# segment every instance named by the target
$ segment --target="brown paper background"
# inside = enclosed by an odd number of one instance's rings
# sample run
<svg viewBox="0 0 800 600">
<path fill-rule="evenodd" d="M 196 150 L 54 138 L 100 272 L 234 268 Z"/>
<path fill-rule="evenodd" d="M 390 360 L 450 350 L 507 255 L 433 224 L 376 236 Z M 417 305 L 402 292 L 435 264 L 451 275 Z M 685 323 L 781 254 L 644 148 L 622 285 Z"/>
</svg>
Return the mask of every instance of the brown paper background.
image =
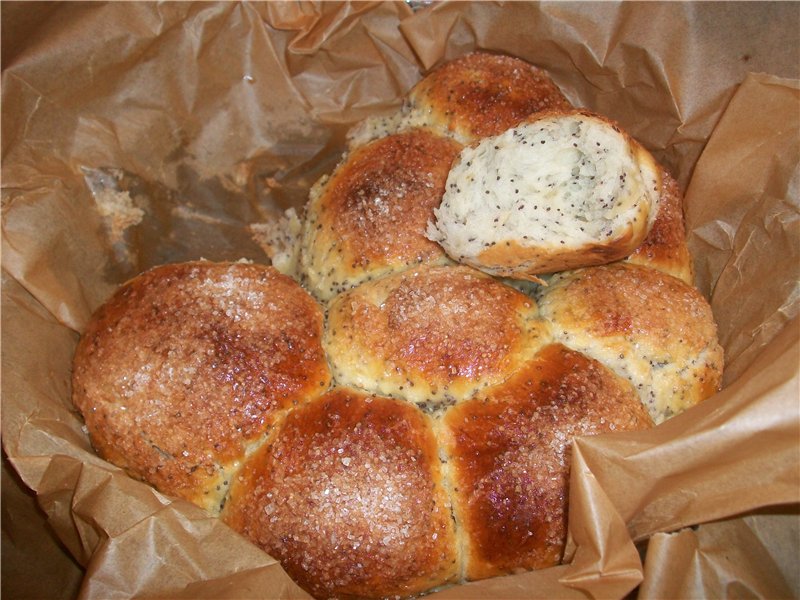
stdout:
<svg viewBox="0 0 800 600">
<path fill-rule="evenodd" d="M 648 546 L 648 560 L 645 581 L 639 593 L 639 598 L 696 598 L 720 596 L 733 597 L 786 598 L 796 597 L 800 584 L 800 572 L 798 568 L 796 546 L 800 530 L 797 510 L 788 507 L 777 511 L 767 510 L 741 517 L 698 526 L 694 529 L 685 529 L 675 533 L 654 535 Z"/>
<path fill-rule="evenodd" d="M 346 127 L 365 116 L 393 111 L 424 69 L 475 48 L 511 53 L 548 69 L 571 100 L 614 117 L 670 168 L 687 189 L 686 213 L 700 288 L 711 300 L 728 362 L 723 393 L 650 432 L 577 440 L 571 492 L 570 565 L 440 591 L 442 598 L 623 597 L 639 584 L 642 597 L 800 594 L 786 557 L 800 554 L 796 525 L 800 488 L 800 418 L 798 407 L 798 239 L 800 12 L 797 3 L 433 3 L 414 12 L 406 3 L 2 3 L 2 445 L 20 479 L 34 491 L 46 524 L 35 523 L 30 504 L 16 500 L 13 477 L 3 480 L 3 592 L 12 597 L 37 597 L 49 582 L 53 597 L 70 597 L 81 569 L 60 551 L 65 547 L 86 572 L 80 597 L 305 598 L 273 560 L 197 508 L 161 495 L 94 456 L 69 399 L 70 360 L 79 333 L 91 312 L 125 279 L 155 263 L 193 258 L 266 260 L 246 229 L 249 223 L 271 221 L 283 208 L 301 206 L 310 183 L 337 163 Z M 86 173 L 120 174 L 109 183 L 127 193 L 146 216 L 113 245 L 87 184 Z M 43 575 L 36 585 L 22 579 L 38 568 Z M 42 535 L 19 534 L 21 522 Z M 757 553 L 743 546 L 760 539 Z"/>
</svg>

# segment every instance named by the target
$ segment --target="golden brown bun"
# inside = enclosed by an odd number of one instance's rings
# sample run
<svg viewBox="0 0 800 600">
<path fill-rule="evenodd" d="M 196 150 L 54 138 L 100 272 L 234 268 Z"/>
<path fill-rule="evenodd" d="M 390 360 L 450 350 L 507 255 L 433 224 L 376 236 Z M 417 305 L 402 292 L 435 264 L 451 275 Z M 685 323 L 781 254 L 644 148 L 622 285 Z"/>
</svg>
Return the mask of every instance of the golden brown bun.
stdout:
<svg viewBox="0 0 800 600">
<path fill-rule="evenodd" d="M 461 146 L 452 140 L 438 136 L 425 129 L 417 129 L 380 139 L 355 150 L 347 156 L 330 177 L 317 184 L 312 192 L 303 229 L 301 252 L 301 268 L 305 284 L 318 298 L 327 299 L 363 281 L 414 265 L 448 262 L 441 247 L 425 237 L 425 229 L 441 199 L 448 171 Z"/>
<path fill-rule="evenodd" d="M 643 242 L 626 261 L 660 270 L 680 279 L 690 285 L 694 285 L 694 271 L 692 259 L 686 241 L 686 234 L 683 210 L 683 196 L 677 182 L 665 168 L 661 167 L 661 189 L 657 216 L 649 233 Z"/>
<path fill-rule="evenodd" d="M 330 304 L 324 344 L 334 375 L 339 383 L 404 398 L 430 408 L 453 403 L 488 385 L 499 383 L 508 377 L 548 339 L 547 327 L 537 317 L 535 302 L 528 296 L 476 270 L 461 266 L 443 267 L 424 267 L 389 276 L 360 286 L 335 298 Z"/>
<path fill-rule="evenodd" d="M 723 365 L 723 354 L 718 342 L 716 326 L 710 307 L 698 290 L 678 279 L 660 271 L 623 262 L 557 274 L 541 289 L 538 299 L 542 316 L 551 323 L 555 340 L 598 360 L 632 382 L 654 421 L 658 423 L 692 406 L 719 390 Z"/>
<path fill-rule="evenodd" d="M 546 72 L 518 58 L 479 52 L 475 52 L 445 63 L 434 70 L 415 85 L 408 95 L 410 112 L 417 114 L 416 119 L 451 135 L 466 145 L 483 137 L 497 135 L 534 113 L 551 109 L 567 109 L 571 105 Z"/>
<path fill-rule="evenodd" d="M 169 494 L 183 497 L 214 512 L 222 504 L 231 473 L 248 448 L 262 441 L 279 412 L 324 392 L 331 380 L 321 346 L 322 312 L 312 298 L 294 281 L 271 268 L 240 263 L 195 262 L 157 267 L 128 282 L 96 313 L 80 341 L 74 358 L 73 401 L 84 417 L 92 442 L 101 456 Z"/>
<path fill-rule="evenodd" d="M 433 588 L 457 578 L 459 563 L 449 500 L 443 488 L 438 452 L 429 417 L 408 403 L 340 388 L 291 412 L 267 446 L 247 462 L 233 486 L 223 519 L 281 561 L 288 573 L 302 586 L 319 598 L 406 596 Z"/>
<path fill-rule="evenodd" d="M 599 363 L 555 343 L 546 347 L 510 379 L 449 410 L 443 421 L 443 444 L 447 453 L 453 482 L 455 511 L 464 538 L 466 579 L 477 579 L 555 565 L 561 561 L 566 540 L 568 487 L 571 441 L 577 436 L 651 427 L 653 423 L 629 383 L 615 375 Z"/>
</svg>

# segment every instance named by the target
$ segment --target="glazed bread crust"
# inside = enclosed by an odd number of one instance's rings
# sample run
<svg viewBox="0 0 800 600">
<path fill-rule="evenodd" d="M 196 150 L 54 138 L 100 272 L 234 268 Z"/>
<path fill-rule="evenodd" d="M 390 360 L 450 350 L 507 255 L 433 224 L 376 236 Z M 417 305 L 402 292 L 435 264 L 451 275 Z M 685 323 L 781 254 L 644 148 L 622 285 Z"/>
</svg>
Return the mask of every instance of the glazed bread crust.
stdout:
<svg viewBox="0 0 800 600">
<path fill-rule="evenodd" d="M 422 264 L 449 262 L 440 246 L 425 237 L 424 230 L 441 198 L 450 166 L 461 146 L 452 140 L 438 136 L 425 129 L 416 129 L 377 140 L 349 153 L 330 177 L 317 183 L 311 193 L 304 223 L 301 244 L 301 263 L 304 284 L 319 298 L 326 300 L 357 284 L 391 272 Z"/>
<path fill-rule="evenodd" d="M 92 442 L 101 456 L 167 493 L 183 497 L 216 513 L 224 500 L 231 475 L 250 448 L 262 442 L 270 427 L 283 411 L 317 396 L 329 386 L 330 375 L 321 344 L 323 322 L 321 309 L 297 283 L 269 267 L 236 263 L 197 262 L 162 266 L 146 272 L 123 285 L 94 315 L 75 352 L 73 375 L 73 402 L 82 413 Z"/>
<path fill-rule="evenodd" d="M 329 307 L 328 322 L 323 342 L 335 377 L 340 383 L 406 399 L 432 410 L 470 396 L 480 388 L 503 381 L 549 339 L 548 327 L 539 319 L 534 300 L 480 272 L 464 266 L 425 267 L 396 274 L 365 284 L 336 298 Z"/>
<path fill-rule="evenodd" d="M 422 127 L 431 129 L 441 136 L 450 137 L 464 145 L 469 145 L 485 137 L 499 134 L 537 112 L 569 109 L 571 104 L 545 71 L 523 60 L 509 56 L 484 52 L 474 52 L 442 64 L 432 70 L 413 87 L 400 110 L 391 115 L 366 119 L 351 130 L 348 135 L 349 147 L 354 148 L 376 138 L 411 128 Z"/>
<path fill-rule="evenodd" d="M 554 338 L 566 346 L 598 360 L 631 382 L 637 390 L 643 403 L 656 424 L 687 409 L 719 390 L 724 353 L 717 340 L 717 328 L 709 305 L 697 289 L 672 276 L 657 270 L 622 262 L 609 265 L 556 274 L 539 292 L 538 300 L 542 316 L 551 323 Z"/>
<path fill-rule="evenodd" d="M 247 463 L 234 484 L 224 519 L 281 561 L 289 574 L 305 588 L 319 597 L 329 597 L 333 591 L 339 598 L 408 596 L 458 579 L 460 566 L 449 499 L 442 484 L 442 471 L 430 418 L 412 405 L 399 400 L 365 394 L 351 389 L 336 388 L 318 400 L 292 411 L 266 446 Z"/>
<path fill-rule="evenodd" d="M 683 208 L 683 195 L 675 178 L 664 168 L 660 166 L 661 176 L 661 188 L 657 216 L 646 238 L 626 260 L 630 262 L 662 271 L 671 275 L 690 285 L 694 285 L 694 268 L 691 255 L 686 242 L 686 232 Z"/>
<path fill-rule="evenodd" d="M 476 52 L 445 63 L 433 71 L 412 88 L 408 97 L 409 111 L 418 119 L 466 144 L 482 138 L 500 134 L 534 113 L 556 109 L 568 109 L 571 105 L 546 72 L 522 60 L 508 56 Z"/>
<path fill-rule="evenodd" d="M 474 398 L 450 409 L 444 417 L 442 439 L 452 473 L 455 509 L 465 549 L 465 575 L 467 579 L 479 579 L 558 564 L 562 557 L 567 526 L 568 490 L 571 440 L 575 437 L 614 431 L 645 429 L 653 424 L 631 385 L 598 362 L 558 344 L 551 344 L 544 348 L 507 381 L 481 392 Z"/>
</svg>

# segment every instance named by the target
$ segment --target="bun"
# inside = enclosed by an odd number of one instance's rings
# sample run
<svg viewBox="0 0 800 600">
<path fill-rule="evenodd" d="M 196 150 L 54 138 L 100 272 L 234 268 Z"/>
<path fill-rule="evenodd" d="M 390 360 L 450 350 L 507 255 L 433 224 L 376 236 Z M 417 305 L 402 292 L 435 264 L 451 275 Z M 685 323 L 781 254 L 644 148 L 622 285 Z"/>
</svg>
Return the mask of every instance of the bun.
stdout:
<svg viewBox="0 0 800 600">
<path fill-rule="evenodd" d="M 632 382 L 654 421 L 658 423 L 685 410 L 712 394 L 719 388 L 724 354 L 717 340 L 715 323 L 709 305 L 697 290 L 678 279 L 660 271 L 626 263 L 617 264 L 556 274 L 538 294 L 542 316 L 552 324 L 556 340 L 601 362 Z"/>
<path fill-rule="evenodd" d="M 76 349 L 73 396 L 99 454 L 163 491 L 202 505 L 275 557 L 304 589 L 321 598 L 410 596 L 460 582 L 558 564 L 564 558 L 571 447 L 573 437 L 648 428 L 704 399 L 719 387 L 723 359 L 709 305 L 692 285 L 678 186 L 642 147 L 603 117 L 572 109 L 544 73 L 517 59 L 477 53 L 439 67 L 413 90 L 401 112 L 391 119 L 359 127 L 336 170 L 313 186 L 302 223 L 286 217 L 299 240 L 262 231 L 279 264 L 294 270 L 306 289 L 274 268 L 246 264 L 197 262 L 156 268 L 125 284 L 95 315 Z M 534 279 L 553 271 L 546 286 L 526 281 L 512 286 L 492 274 Z M 483 227 L 508 212 L 505 226 Z M 546 176 L 559 185 L 541 186 L 535 177 Z M 522 211 L 515 189 L 529 194 Z M 585 193 L 569 191 L 575 176 Z"/>
<path fill-rule="evenodd" d="M 497 135 L 534 113 L 556 109 L 568 109 L 570 104 L 546 72 L 516 57 L 475 52 L 445 63 L 421 80 L 408 94 L 408 109 L 412 121 L 420 121 L 466 144 L 485 137 Z"/>
<path fill-rule="evenodd" d="M 291 412 L 266 447 L 249 461 L 233 486 L 224 519 L 281 561 L 289 575 L 317 597 L 369 597 L 408 596 L 458 579 L 457 545 L 449 498 L 445 491 L 432 420 L 410 403 L 339 387 L 317 400 Z"/>
<path fill-rule="evenodd" d="M 368 119 L 353 128 L 347 137 L 351 147 L 359 146 L 373 139 L 411 128 L 423 127 L 431 129 L 439 135 L 453 138 L 465 146 L 488 136 L 498 135 L 534 113 L 551 110 L 566 110 L 572 106 L 545 71 L 515 57 L 481 52 L 474 52 L 442 64 L 428 74 L 413 87 L 400 111 L 393 115 Z"/>
<path fill-rule="evenodd" d="M 407 399 L 429 408 L 438 408 L 468 397 L 483 387 L 502 382 L 523 365 L 549 337 L 547 326 L 539 320 L 533 299 L 473 269 L 458 267 L 425 267 L 396 274 L 360 286 L 334 299 L 329 307 L 324 345 L 337 382 Z"/>
<path fill-rule="evenodd" d="M 599 363 L 557 343 L 545 347 L 506 382 L 480 393 L 450 410 L 443 419 L 443 444 L 452 474 L 455 512 L 464 539 L 464 577 L 472 580 L 558 564 L 562 558 L 566 533 L 570 453 L 569 446 L 573 437 L 607 432 L 649 428 L 652 423 L 629 383 L 615 375 Z"/>
<path fill-rule="evenodd" d="M 540 113 L 497 136 L 490 137 L 462 151 L 450 172 L 441 205 L 434 211 L 437 220 L 427 229 L 429 238 L 440 243 L 452 258 L 498 276 L 538 280 L 540 275 L 578 267 L 609 263 L 627 257 L 643 242 L 656 218 L 660 193 L 660 171 L 649 153 L 608 119 L 583 111 Z"/>
<path fill-rule="evenodd" d="M 227 487 L 248 450 L 261 443 L 274 422 L 289 408 L 318 396 L 330 385 L 330 375 L 320 342 L 323 326 L 321 309 L 296 282 L 269 267 L 236 263 L 197 262 L 156 267 L 126 283 L 96 312 L 77 346 L 73 364 L 73 402 L 83 415 L 93 445 L 104 458 L 168 493 L 191 501 L 217 513 L 227 494 Z"/>
<path fill-rule="evenodd" d="M 364 281 L 414 265 L 449 262 L 441 247 L 425 237 L 424 230 L 441 198 L 450 165 L 461 147 L 455 142 L 424 129 L 413 129 L 376 140 L 347 154 L 329 178 L 324 178 L 312 188 L 300 244 L 301 275 L 307 288 L 319 298 L 325 300 Z"/>
</svg>

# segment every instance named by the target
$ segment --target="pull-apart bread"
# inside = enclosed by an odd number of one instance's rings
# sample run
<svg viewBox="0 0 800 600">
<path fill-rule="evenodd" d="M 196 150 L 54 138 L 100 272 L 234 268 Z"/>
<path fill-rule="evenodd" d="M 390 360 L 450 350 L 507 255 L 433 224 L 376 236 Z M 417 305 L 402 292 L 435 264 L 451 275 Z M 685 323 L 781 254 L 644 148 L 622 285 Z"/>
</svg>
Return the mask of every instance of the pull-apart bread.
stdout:
<svg viewBox="0 0 800 600">
<path fill-rule="evenodd" d="M 563 560 L 567 530 L 571 444 L 576 436 L 646 429 L 685 410 L 717 391 L 723 360 L 710 307 L 695 288 L 683 229 L 682 198 L 675 180 L 642 147 L 606 118 L 572 107 L 544 72 L 515 58 L 475 53 L 438 67 L 412 90 L 398 116 L 357 126 L 339 165 L 312 188 L 295 250 L 299 258 L 290 277 L 271 266 L 201 261 L 153 268 L 128 282 L 94 315 L 74 354 L 73 394 L 98 454 L 161 490 L 203 506 L 272 555 L 302 587 L 318 598 L 409 597 L 461 582 L 555 565 Z"/>
</svg>

